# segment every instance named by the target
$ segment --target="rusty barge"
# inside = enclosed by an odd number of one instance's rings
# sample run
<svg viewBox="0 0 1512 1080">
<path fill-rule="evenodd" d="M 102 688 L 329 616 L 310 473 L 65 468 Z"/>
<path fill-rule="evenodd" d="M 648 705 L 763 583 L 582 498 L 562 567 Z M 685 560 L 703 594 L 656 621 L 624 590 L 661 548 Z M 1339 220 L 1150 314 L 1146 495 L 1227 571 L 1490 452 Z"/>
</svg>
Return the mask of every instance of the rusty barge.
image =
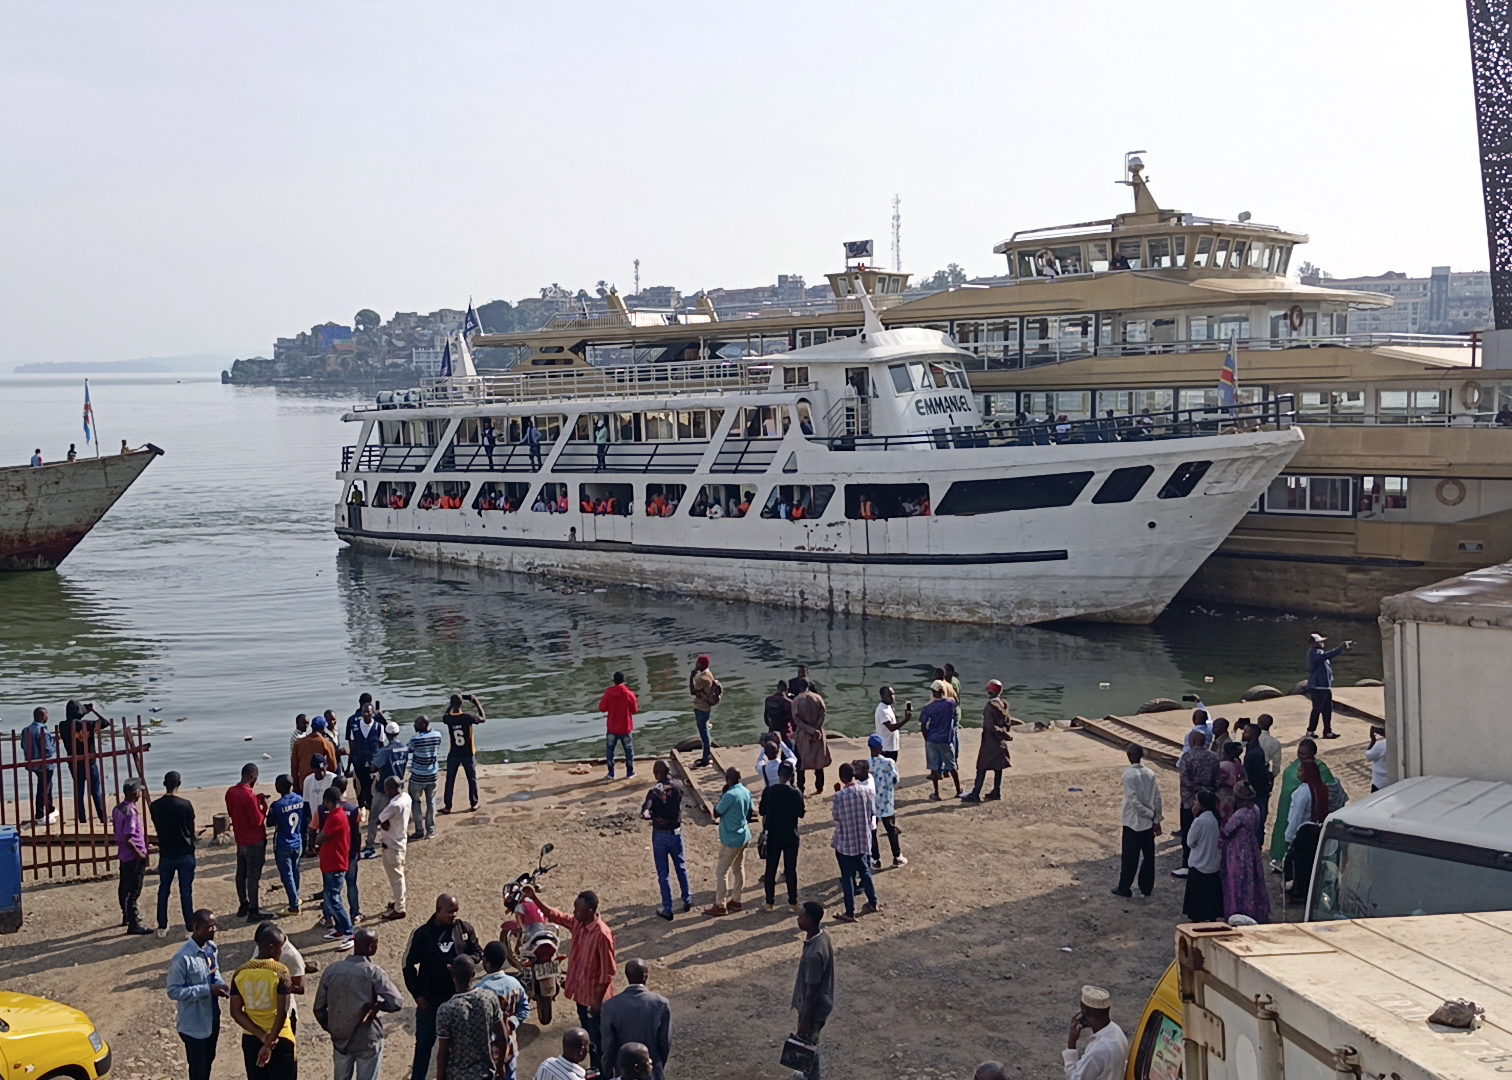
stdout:
<svg viewBox="0 0 1512 1080">
<path fill-rule="evenodd" d="M 113 455 L 40 465 L 0 468 L 0 571 L 49 570 L 58 566 L 163 450 L 149 443 L 145 447 Z"/>
</svg>

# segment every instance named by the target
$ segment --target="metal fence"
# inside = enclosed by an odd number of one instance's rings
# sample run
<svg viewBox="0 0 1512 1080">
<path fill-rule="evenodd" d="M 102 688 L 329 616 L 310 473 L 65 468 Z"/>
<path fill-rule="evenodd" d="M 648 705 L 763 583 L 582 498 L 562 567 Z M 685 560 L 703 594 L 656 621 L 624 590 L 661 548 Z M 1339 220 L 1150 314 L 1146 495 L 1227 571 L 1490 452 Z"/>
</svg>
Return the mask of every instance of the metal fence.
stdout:
<svg viewBox="0 0 1512 1080">
<path fill-rule="evenodd" d="M 113 871 L 117 862 L 117 849 L 110 814 L 128 777 L 146 778 L 147 730 L 139 715 L 135 721 L 105 719 L 94 740 L 97 751 L 87 748 L 76 754 L 59 739 L 55 755 L 48 760 L 26 760 L 19 731 L 0 738 L 0 825 L 19 826 L 23 873 L 33 880 L 102 875 Z M 149 796 L 145 785 L 139 810 L 147 820 Z"/>
</svg>

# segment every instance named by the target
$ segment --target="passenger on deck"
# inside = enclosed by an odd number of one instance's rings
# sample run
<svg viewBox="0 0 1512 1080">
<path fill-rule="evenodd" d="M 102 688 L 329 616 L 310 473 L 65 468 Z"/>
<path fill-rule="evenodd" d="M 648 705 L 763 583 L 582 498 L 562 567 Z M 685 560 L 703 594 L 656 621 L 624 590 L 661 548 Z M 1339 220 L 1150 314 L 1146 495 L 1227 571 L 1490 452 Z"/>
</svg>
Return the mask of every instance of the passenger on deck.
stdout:
<svg viewBox="0 0 1512 1080">
<path fill-rule="evenodd" d="M 1507 427 L 1512 426 L 1512 407 L 1504 403 L 1497 412 L 1495 416 L 1495 423 L 1499 426 Z"/>
<path fill-rule="evenodd" d="M 561 493 L 556 503 L 556 508 L 555 512 L 564 514 L 568 512 L 569 506 L 565 485 L 561 488 Z"/>
<path fill-rule="evenodd" d="M 800 503 L 793 506 L 790 520 L 801 520 L 807 516 L 807 508 Z"/>
<path fill-rule="evenodd" d="M 604 501 L 604 514 L 613 516 L 617 513 L 617 499 L 612 495 L 608 495 Z"/>
<path fill-rule="evenodd" d="M 725 509 L 726 515 L 733 518 L 740 516 L 737 512 L 739 504 L 737 498 L 733 496 L 727 500 Z"/>
<path fill-rule="evenodd" d="M 1057 443 L 1063 443 L 1069 441 L 1072 430 L 1067 414 L 1060 414 L 1056 419 L 1054 429 Z"/>
<path fill-rule="evenodd" d="M 802 434 L 806 436 L 813 436 L 815 433 L 810 417 L 806 415 L 800 415 L 800 429 Z"/>
<path fill-rule="evenodd" d="M 531 508 L 533 512 L 548 512 L 547 504 L 543 495 L 537 497 Z"/>
<path fill-rule="evenodd" d="M 931 516 L 931 504 L 929 499 L 927 496 L 921 501 L 920 508 L 920 516 Z"/>
<path fill-rule="evenodd" d="M 1141 436 L 1147 436 L 1153 433 L 1155 426 L 1155 421 L 1149 408 L 1144 408 L 1136 421 L 1136 425 Z"/>
<path fill-rule="evenodd" d="M 737 505 L 735 517 L 743 517 L 749 512 L 750 506 L 750 500 L 749 493 L 743 493 L 742 501 Z"/>
<path fill-rule="evenodd" d="M 863 495 L 860 500 L 859 512 L 861 520 L 875 520 L 877 516 L 873 502 L 868 496 Z"/>
<path fill-rule="evenodd" d="M 596 512 L 595 505 L 590 497 L 584 496 L 581 502 L 581 512 L 585 514 L 592 514 Z"/>
<path fill-rule="evenodd" d="M 1127 257 L 1121 253 L 1116 253 L 1113 257 L 1110 264 L 1110 270 L 1118 271 L 1121 270 L 1130 270 L 1131 266 Z"/>
<path fill-rule="evenodd" d="M 711 519 L 720 519 L 724 517 L 724 512 L 720 502 L 717 498 L 710 501 L 707 516 Z"/>
<path fill-rule="evenodd" d="M 792 505 L 789 498 L 786 494 L 781 494 L 777 510 L 778 517 L 783 520 L 790 520 L 792 516 Z"/>
</svg>

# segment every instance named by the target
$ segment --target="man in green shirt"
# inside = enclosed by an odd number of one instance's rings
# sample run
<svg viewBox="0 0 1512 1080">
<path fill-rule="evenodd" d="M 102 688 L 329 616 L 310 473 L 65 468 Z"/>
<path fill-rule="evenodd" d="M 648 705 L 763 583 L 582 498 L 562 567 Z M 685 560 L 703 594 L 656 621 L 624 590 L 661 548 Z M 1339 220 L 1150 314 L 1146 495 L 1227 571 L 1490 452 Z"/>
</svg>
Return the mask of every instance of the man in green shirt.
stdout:
<svg viewBox="0 0 1512 1080">
<path fill-rule="evenodd" d="M 1304 737 L 1297 745 L 1297 758 L 1283 771 L 1270 845 L 1270 851 L 1273 870 L 1278 870 L 1288 847 L 1285 836 L 1292 796 L 1300 782 L 1299 771 L 1301 761 L 1317 759 L 1317 743 L 1310 737 Z M 1333 786 L 1335 779 L 1327 765 L 1317 760 L 1321 776 L 1325 785 Z"/>
</svg>

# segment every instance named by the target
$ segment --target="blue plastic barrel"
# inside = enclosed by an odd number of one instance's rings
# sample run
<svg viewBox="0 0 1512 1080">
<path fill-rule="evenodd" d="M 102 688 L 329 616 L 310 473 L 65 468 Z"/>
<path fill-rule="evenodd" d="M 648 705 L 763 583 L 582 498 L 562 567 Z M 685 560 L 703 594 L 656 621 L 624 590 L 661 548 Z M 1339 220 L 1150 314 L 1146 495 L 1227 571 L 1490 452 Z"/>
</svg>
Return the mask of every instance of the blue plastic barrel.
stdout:
<svg viewBox="0 0 1512 1080">
<path fill-rule="evenodd" d="M 22 904 L 22 881 L 20 835 L 19 830 L 13 826 L 0 826 L 0 933 L 14 933 L 20 930 L 23 921 Z"/>
</svg>

